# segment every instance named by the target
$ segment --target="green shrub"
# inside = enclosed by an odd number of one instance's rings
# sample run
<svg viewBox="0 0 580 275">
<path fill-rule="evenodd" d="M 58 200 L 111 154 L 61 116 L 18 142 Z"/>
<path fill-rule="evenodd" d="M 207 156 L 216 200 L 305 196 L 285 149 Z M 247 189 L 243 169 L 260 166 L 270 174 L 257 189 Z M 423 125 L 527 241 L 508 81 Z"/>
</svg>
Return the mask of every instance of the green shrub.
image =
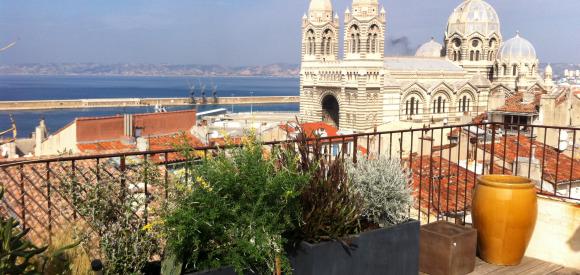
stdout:
<svg viewBox="0 0 580 275">
<path fill-rule="evenodd" d="M 378 159 L 370 160 L 361 156 L 356 164 L 349 160 L 347 163 L 347 169 L 354 191 L 362 197 L 364 205 L 363 216 L 367 221 L 383 226 L 387 226 L 402 223 L 408 219 L 408 212 L 413 203 L 411 181 L 411 176 L 408 170 L 403 168 L 399 159 L 389 159 L 385 157 L 381 157 Z"/>
<path fill-rule="evenodd" d="M 107 274 L 139 274 L 148 261 L 158 252 L 160 241 L 154 233 L 144 229 L 147 225 L 143 217 L 139 216 L 147 204 L 146 198 L 151 195 L 145 196 L 137 187 L 133 186 L 135 191 L 131 190 L 130 185 L 147 182 L 151 191 L 159 187 L 163 181 L 157 168 L 153 163 L 145 162 L 129 166 L 124 174 L 120 174 L 110 163 L 104 163 L 98 167 L 91 167 L 87 174 L 99 175 L 99 177 L 88 179 L 73 172 L 60 178 L 65 179 L 59 187 L 60 191 L 71 199 L 71 202 L 90 229 L 82 237 L 84 247 L 94 249 L 90 251 L 102 256 Z M 149 216 L 153 216 L 153 208 L 149 207 Z M 125 179 L 125 184 L 121 184 L 121 179 Z"/>
<path fill-rule="evenodd" d="M 270 158 L 266 157 L 260 144 L 252 138 L 243 147 L 219 152 L 217 156 L 206 159 L 191 168 L 192 183 L 179 183 L 176 189 L 180 194 L 164 221 L 165 232 L 169 251 L 165 255 L 174 253 L 182 260 L 185 270 L 203 270 L 231 266 L 240 274 L 243 270 L 249 269 L 259 274 L 271 273 L 274 269 L 275 258 L 280 257 L 286 272 L 290 268 L 282 250 L 286 242 L 282 234 L 293 229 L 299 210 L 299 196 L 301 187 L 307 182 L 309 176 L 299 173 L 296 159 L 290 151 L 274 150 Z"/>
</svg>

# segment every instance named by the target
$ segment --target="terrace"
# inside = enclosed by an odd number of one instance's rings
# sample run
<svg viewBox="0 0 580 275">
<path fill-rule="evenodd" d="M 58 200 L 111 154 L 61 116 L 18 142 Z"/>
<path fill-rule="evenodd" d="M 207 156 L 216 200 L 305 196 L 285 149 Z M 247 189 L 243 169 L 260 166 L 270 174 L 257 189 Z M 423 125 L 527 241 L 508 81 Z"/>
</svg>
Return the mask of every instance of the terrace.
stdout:
<svg viewBox="0 0 580 275">
<path fill-rule="evenodd" d="M 490 174 L 511 174 L 529 177 L 536 182 L 539 203 L 538 222 L 524 261 L 520 266 L 504 269 L 478 261 L 476 274 L 515 272 L 542 274 L 557 272 L 576 272 L 572 268 L 579 269 L 580 245 L 580 162 L 576 147 L 576 139 L 579 128 L 569 128 L 525 125 L 532 135 L 521 133 L 517 130 L 511 134 L 503 135 L 500 129 L 521 129 L 520 125 L 509 125 L 497 123 L 479 123 L 473 124 L 347 135 L 324 138 L 326 157 L 330 160 L 337 158 L 351 158 L 355 160 L 362 155 L 348 154 L 353 150 L 344 150 L 338 154 L 329 147 L 343 144 L 342 148 L 365 148 L 366 152 L 362 157 L 375 158 L 380 155 L 400 159 L 404 166 L 412 170 L 415 205 L 409 212 L 410 218 L 417 219 L 422 225 L 442 220 L 471 227 L 471 198 L 479 175 Z M 193 181 L 180 151 L 166 150 L 99 155 L 68 156 L 46 159 L 0 164 L 0 180 L 6 192 L 0 210 L 3 215 L 11 216 L 20 221 L 22 227 L 31 229 L 30 237 L 37 243 L 51 243 L 55 231 L 84 218 L 70 203 L 77 198 L 68 196 L 61 191 L 61 184 L 72 180 L 82 193 L 83 186 L 97 183 L 104 177 L 118 179 L 119 186 L 129 194 L 143 199 L 145 203 L 143 208 L 134 209 L 133 218 L 148 221 L 152 216 L 151 208 L 168 200 L 167 187 L 170 181 L 177 178 L 186 182 Z M 537 135 L 544 136 L 554 131 L 570 136 L 565 148 L 558 144 L 551 145 L 529 137 Z M 211 147 L 198 147 L 190 154 L 199 158 L 210 156 L 217 148 Z M 154 179 L 141 176 L 149 170 L 148 160 L 158 168 L 158 177 Z M 280 146 L 282 142 L 270 142 L 263 145 L 270 149 Z"/>
</svg>

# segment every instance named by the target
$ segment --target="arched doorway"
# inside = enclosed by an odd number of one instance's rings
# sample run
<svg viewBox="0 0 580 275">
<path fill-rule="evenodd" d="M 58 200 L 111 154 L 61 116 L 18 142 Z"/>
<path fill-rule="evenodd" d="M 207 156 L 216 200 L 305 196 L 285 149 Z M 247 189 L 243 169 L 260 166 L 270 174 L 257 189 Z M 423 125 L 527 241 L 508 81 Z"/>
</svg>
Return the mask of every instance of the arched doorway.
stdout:
<svg viewBox="0 0 580 275">
<path fill-rule="evenodd" d="M 332 95 L 327 95 L 323 98 L 322 103 L 322 121 L 335 126 L 338 128 L 339 126 L 339 104 L 336 98 Z"/>
</svg>

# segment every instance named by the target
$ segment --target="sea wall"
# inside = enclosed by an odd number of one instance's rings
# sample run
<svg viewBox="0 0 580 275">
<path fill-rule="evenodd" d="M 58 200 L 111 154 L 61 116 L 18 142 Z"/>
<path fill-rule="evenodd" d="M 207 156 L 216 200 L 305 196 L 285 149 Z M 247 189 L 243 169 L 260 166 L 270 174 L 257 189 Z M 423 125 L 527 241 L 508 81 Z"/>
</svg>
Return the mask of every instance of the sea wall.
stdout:
<svg viewBox="0 0 580 275">
<path fill-rule="evenodd" d="M 63 109 L 86 108 L 124 107 L 155 106 L 153 105 L 174 106 L 189 105 L 194 104 L 190 98 L 121 98 L 119 99 L 89 99 L 67 100 L 44 100 L 22 101 L 0 101 L 0 111 L 21 110 Z M 252 97 L 235 97 L 195 98 L 195 104 L 205 105 L 226 104 L 233 104 L 237 105 L 248 104 L 274 104 L 299 103 L 299 96 L 256 96 Z"/>
</svg>

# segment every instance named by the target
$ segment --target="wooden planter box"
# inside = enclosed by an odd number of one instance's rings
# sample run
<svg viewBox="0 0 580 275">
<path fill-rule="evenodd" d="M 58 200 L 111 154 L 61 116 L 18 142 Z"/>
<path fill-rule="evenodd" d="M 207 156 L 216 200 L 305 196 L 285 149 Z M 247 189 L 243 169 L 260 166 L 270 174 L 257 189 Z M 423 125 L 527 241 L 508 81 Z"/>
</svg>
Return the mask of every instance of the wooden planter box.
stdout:
<svg viewBox="0 0 580 275">
<path fill-rule="evenodd" d="M 473 271 L 475 267 L 476 250 L 477 240 L 477 231 L 474 229 L 442 221 L 422 226 L 420 232 L 420 271 L 426 273 L 433 275 L 460 275 L 467 274 Z"/>
<path fill-rule="evenodd" d="M 363 233 L 353 238 L 350 246 L 346 247 L 340 242 L 336 241 L 313 244 L 302 242 L 298 248 L 288 254 L 295 275 L 349 275 L 353 274 L 362 275 L 371 275 L 390 274 L 403 275 L 408 274 L 417 275 L 419 271 L 419 221 L 410 221 L 405 223 L 388 228 L 379 229 Z"/>
</svg>

